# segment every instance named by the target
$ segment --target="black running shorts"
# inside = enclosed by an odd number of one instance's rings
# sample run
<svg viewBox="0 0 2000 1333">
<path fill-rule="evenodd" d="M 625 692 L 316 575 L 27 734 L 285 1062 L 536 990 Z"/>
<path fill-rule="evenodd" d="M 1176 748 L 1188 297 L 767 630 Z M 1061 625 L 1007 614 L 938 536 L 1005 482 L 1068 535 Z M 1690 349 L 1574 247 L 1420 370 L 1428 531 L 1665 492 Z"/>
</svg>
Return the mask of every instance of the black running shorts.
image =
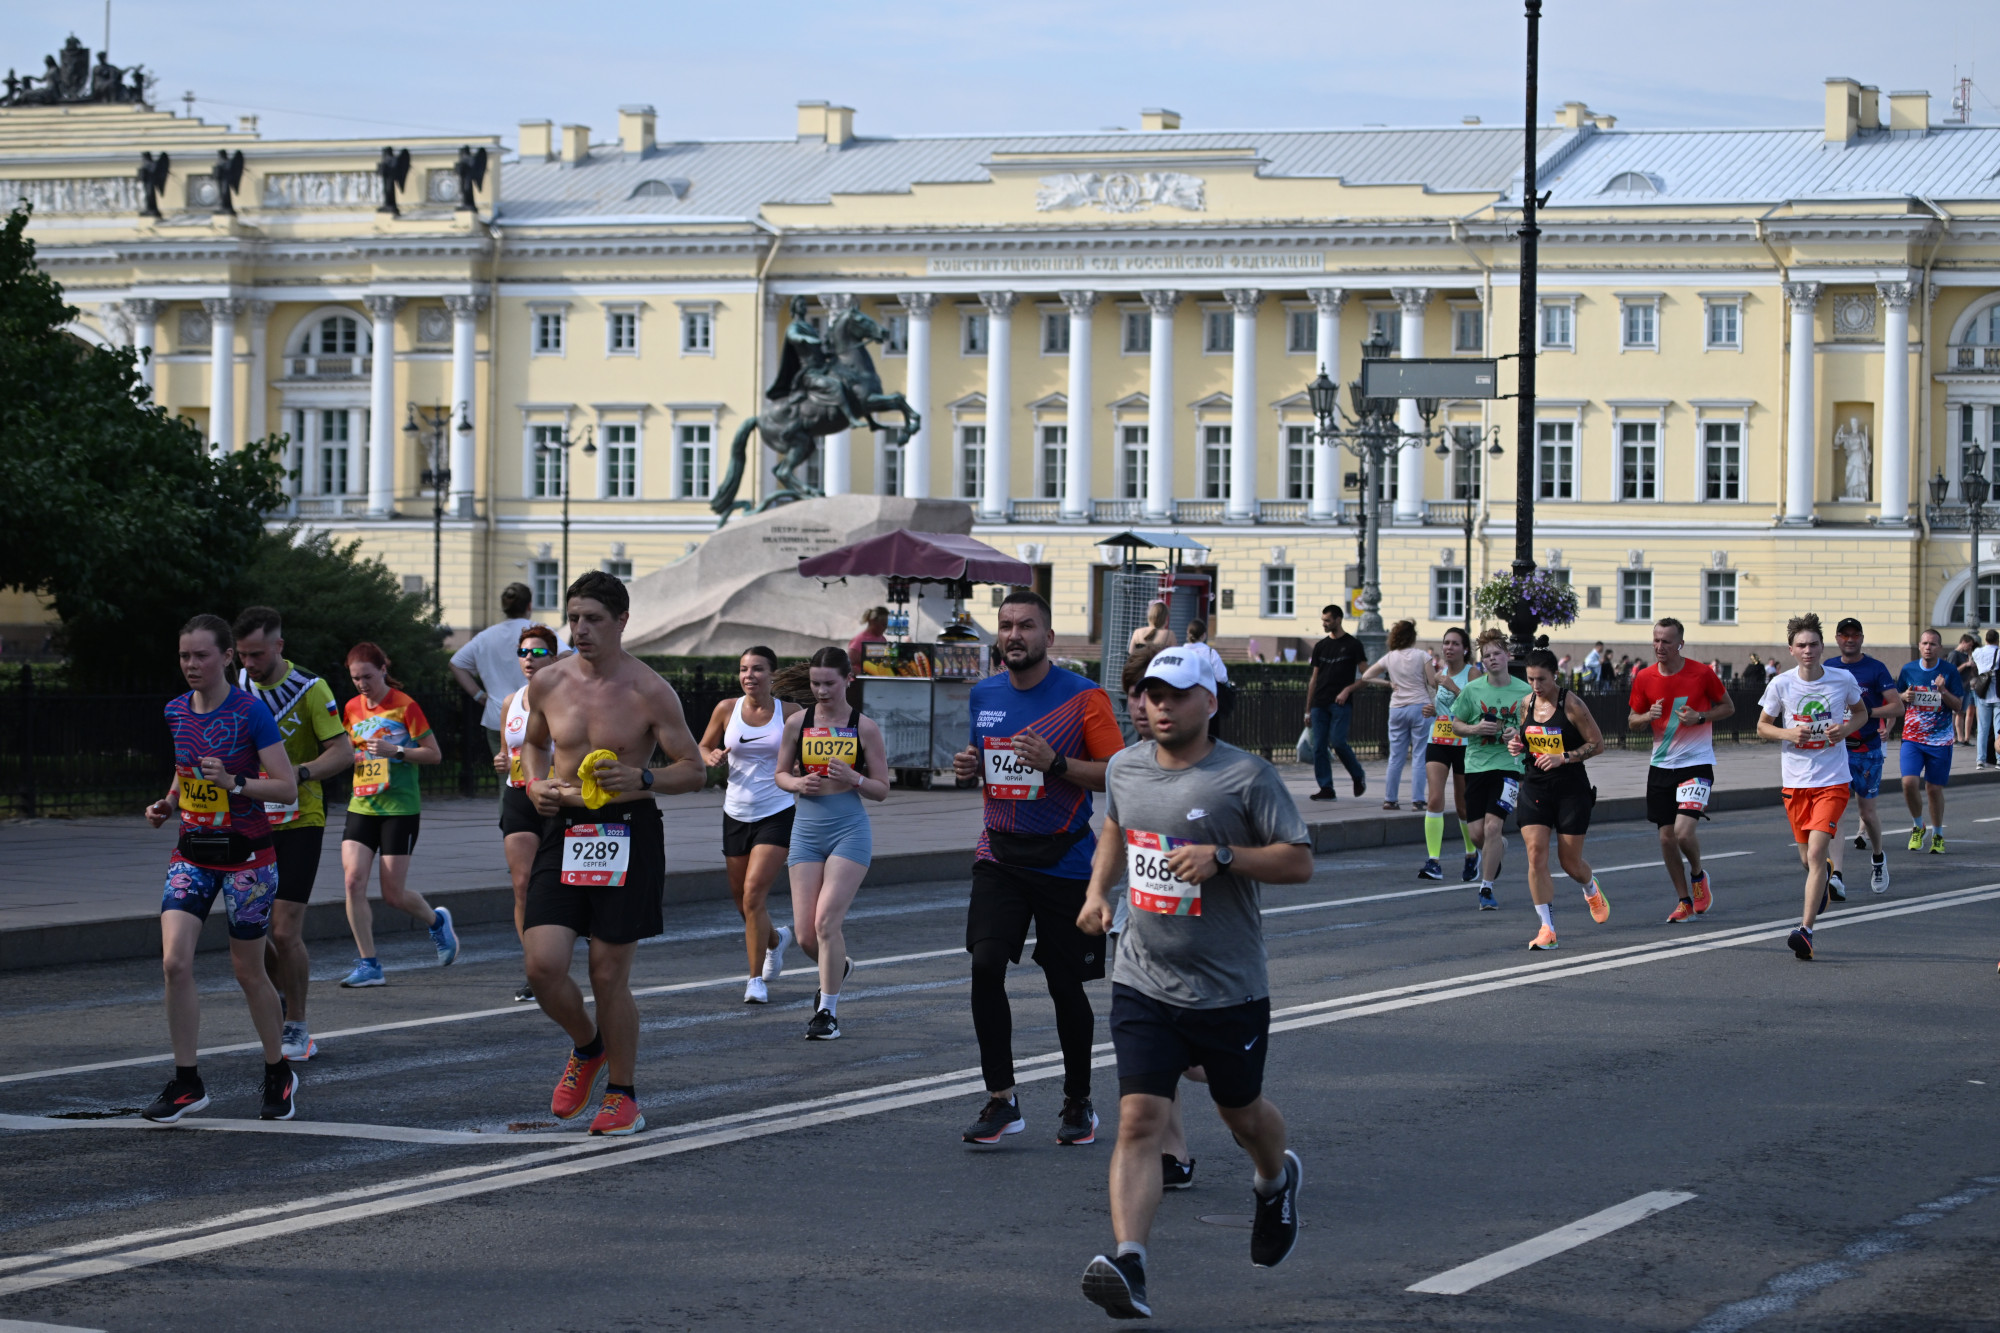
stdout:
<svg viewBox="0 0 2000 1333">
<path fill-rule="evenodd" d="M 300 904 L 308 903 L 315 884 L 323 847 L 324 825 L 274 829 L 272 836 L 276 865 L 279 878 L 276 900 Z"/>
<path fill-rule="evenodd" d="M 797 811 L 796 804 L 761 819 L 750 821 L 737 820 L 725 812 L 723 816 L 723 846 L 725 857 L 748 857 L 755 846 L 772 846 L 788 852 L 791 844 L 793 824 Z"/>
<path fill-rule="evenodd" d="M 545 819 L 539 847 L 529 874 L 523 929 L 554 924 L 607 944 L 626 944 L 663 933 L 663 900 L 666 864 L 662 815 L 655 801 L 648 798 L 594 810 L 564 807 L 557 816 Z M 594 886 L 563 883 L 564 836 L 568 828 L 581 824 L 622 824 L 630 827 L 629 863 L 623 885 Z"/>
<path fill-rule="evenodd" d="M 965 941 L 968 953 L 981 941 L 996 940 L 1003 942 L 1012 961 L 1019 963 L 1031 921 L 1038 939 L 1032 959 L 1051 975 L 1066 972 L 1077 981 L 1094 981 L 1105 976 L 1106 942 L 1103 937 L 1084 933 L 1077 924 L 1084 903 L 1088 880 L 1057 877 L 1042 871 L 1006 865 L 984 858 L 974 861 Z"/>
<path fill-rule="evenodd" d="M 357 842 L 380 854 L 406 856 L 412 854 L 418 839 L 421 814 L 387 816 L 366 814 L 350 810 L 347 814 L 342 841 Z"/>
<path fill-rule="evenodd" d="M 1121 1096 L 1139 1094 L 1172 1098 L 1185 1069 L 1199 1065 L 1205 1070 L 1211 1097 L 1218 1106 L 1229 1110 L 1248 1106 L 1261 1096 L 1271 1014 L 1269 997 L 1225 1008 L 1183 1008 L 1156 999 L 1114 981 L 1109 1026 L 1114 1048 Z"/>
<path fill-rule="evenodd" d="M 1504 770 L 1468 773 L 1466 785 L 1466 820 L 1475 823 L 1490 814 L 1505 821 L 1507 813 L 1497 808 L 1506 783 L 1510 779 L 1518 781 L 1521 775 L 1515 772 Z"/>
<path fill-rule="evenodd" d="M 1597 793 L 1582 772 L 1574 770 L 1563 779 L 1550 782 L 1523 782 L 1516 814 L 1517 827 L 1550 826 L 1560 835 L 1581 836 L 1587 833 Z"/>
<path fill-rule="evenodd" d="M 525 787 L 506 785 L 501 792 L 499 826 L 505 837 L 520 833 L 540 834 L 547 819 L 536 810 Z"/>
<path fill-rule="evenodd" d="M 1432 742 L 1427 744 L 1425 764 L 1444 764 L 1451 772 L 1460 773 L 1465 772 L 1465 755 L 1468 747 L 1461 745 L 1449 745 Z"/>
<path fill-rule="evenodd" d="M 1681 786 L 1696 780 L 1703 781 L 1712 790 L 1714 778 L 1713 765 L 1705 764 L 1676 768 L 1649 767 L 1646 794 L 1646 816 L 1648 821 L 1660 826 L 1673 825 L 1682 814 L 1695 819 L 1707 819 L 1705 803 L 1700 809 L 1682 809 L 1678 794 Z"/>
</svg>

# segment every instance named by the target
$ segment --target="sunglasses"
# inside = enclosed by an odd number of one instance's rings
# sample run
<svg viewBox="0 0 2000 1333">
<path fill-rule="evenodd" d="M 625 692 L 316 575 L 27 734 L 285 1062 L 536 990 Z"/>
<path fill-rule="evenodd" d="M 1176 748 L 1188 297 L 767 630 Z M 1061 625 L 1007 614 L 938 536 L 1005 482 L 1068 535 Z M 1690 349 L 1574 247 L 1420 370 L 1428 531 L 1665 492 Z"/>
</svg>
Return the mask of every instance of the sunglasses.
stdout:
<svg viewBox="0 0 2000 1333">
<path fill-rule="evenodd" d="M 522 658 L 544 658 L 553 656 L 552 650 L 542 647 L 522 647 L 517 650 L 517 655 Z"/>
</svg>

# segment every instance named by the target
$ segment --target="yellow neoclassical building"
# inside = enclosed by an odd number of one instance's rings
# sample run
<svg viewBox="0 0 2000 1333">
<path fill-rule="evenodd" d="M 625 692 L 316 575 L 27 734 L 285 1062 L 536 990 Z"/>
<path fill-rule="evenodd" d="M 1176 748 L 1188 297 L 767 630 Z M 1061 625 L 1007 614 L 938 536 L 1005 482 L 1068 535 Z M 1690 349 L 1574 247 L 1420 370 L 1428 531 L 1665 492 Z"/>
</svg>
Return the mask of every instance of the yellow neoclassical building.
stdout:
<svg viewBox="0 0 2000 1333">
<path fill-rule="evenodd" d="M 792 297 L 806 296 L 814 317 L 855 302 L 888 331 L 881 378 L 924 412 L 924 430 L 903 446 L 867 433 L 830 438 L 814 472 L 825 490 L 961 497 L 975 505 L 977 536 L 1043 567 L 1062 633 L 1078 641 L 1101 631 L 1103 538 L 1130 527 L 1173 530 L 1200 542 L 1218 589 L 1217 636 L 1267 652 L 1316 636 L 1320 605 L 1346 599 L 1356 558 L 1356 459 L 1313 442 L 1305 388 L 1321 365 L 1350 380 L 1371 337 L 1413 357 L 1493 356 L 1516 348 L 1521 129 L 1496 126 L 1220 131 L 1147 109 L 1130 131 L 870 138 L 849 108 L 803 101 L 783 138 L 682 141 L 649 105 L 618 107 L 615 134 L 527 119 L 502 140 L 280 141 L 133 104 L 0 108 L 0 190 L 33 202 L 40 258 L 84 311 L 83 336 L 144 347 L 157 401 L 202 423 L 220 447 L 283 431 L 296 473 L 288 520 L 359 538 L 416 588 L 432 579 L 432 483 L 445 471 L 441 587 L 446 620 L 461 633 L 493 619 L 498 588 L 519 578 L 548 606 L 563 578 L 563 489 L 569 488 L 568 566 L 640 574 L 678 560 L 715 529 L 708 503 L 740 425 L 761 406 Z M 1935 123 L 1927 95 L 1827 81 L 1824 124 L 1782 129 L 1631 129 L 1573 102 L 1538 131 L 1543 233 L 1535 438 L 1517 438 L 1512 403 L 1447 402 L 1438 418 L 1466 448 L 1406 450 L 1389 471 L 1382 610 L 1434 634 L 1462 616 L 1466 589 L 1511 559 L 1517 451 L 1534 453 L 1538 553 L 1582 590 L 1583 619 L 1559 641 L 1639 646 L 1656 616 L 1680 616 L 1699 652 L 1739 663 L 1799 608 L 1861 615 L 1886 651 L 1925 624 L 2000 620 L 2000 550 L 1969 606 L 1970 540 L 1959 480 L 2000 429 L 2000 128 Z M 149 216 L 141 153 L 171 156 Z"/>
</svg>

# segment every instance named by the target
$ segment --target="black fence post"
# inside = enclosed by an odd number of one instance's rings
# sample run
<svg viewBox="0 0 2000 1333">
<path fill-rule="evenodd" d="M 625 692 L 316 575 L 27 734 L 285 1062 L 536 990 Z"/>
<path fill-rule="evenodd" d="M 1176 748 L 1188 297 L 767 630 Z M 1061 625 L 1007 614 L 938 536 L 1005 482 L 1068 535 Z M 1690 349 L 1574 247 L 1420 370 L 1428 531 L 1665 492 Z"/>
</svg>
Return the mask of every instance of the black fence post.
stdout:
<svg viewBox="0 0 2000 1333">
<path fill-rule="evenodd" d="M 32 665 L 25 662 L 22 666 L 22 730 L 23 776 L 22 803 L 24 817 L 33 818 L 37 813 L 37 801 L 35 759 L 36 752 L 34 675 Z"/>
<path fill-rule="evenodd" d="M 461 797 L 469 799 L 475 795 L 474 751 L 483 749 L 483 737 L 480 733 L 481 717 L 475 714 L 476 702 L 461 689 L 453 691 L 458 695 L 461 719 L 460 738 L 460 779 Z"/>
</svg>

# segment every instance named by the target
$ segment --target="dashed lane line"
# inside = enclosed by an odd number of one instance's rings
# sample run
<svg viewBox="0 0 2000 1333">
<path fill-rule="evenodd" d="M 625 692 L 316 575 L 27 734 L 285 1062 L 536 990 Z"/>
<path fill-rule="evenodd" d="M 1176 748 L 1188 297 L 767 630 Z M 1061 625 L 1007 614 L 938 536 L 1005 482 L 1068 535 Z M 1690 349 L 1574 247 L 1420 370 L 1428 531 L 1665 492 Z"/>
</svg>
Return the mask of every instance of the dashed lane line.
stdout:
<svg viewBox="0 0 2000 1333">
<path fill-rule="evenodd" d="M 173 1132 L 177 1130 L 331 1137 L 407 1143 L 519 1147 L 523 1142 L 558 1137 L 547 1133 L 502 1134 L 428 1129 L 404 1126 L 324 1121 L 272 1121 L 189 1116 L 173 1124 L 157 1124 L 133 1115 L 82 1120 L 0 1113 L 0 1129 L 42 1131 L 95 1129 L 121 1129 L 145 1132 Z"/>
<path fill-rule="evenodd" d="M 1642 1195 L 1445 1272 L 1406 1288 L 1408 1292 L 1444 1295 L 1461 1295 L 1496 1279 L 1572 1249 L 1696 1197 L 1685 1191 L 1656 1191 Z"/>
</svg>

